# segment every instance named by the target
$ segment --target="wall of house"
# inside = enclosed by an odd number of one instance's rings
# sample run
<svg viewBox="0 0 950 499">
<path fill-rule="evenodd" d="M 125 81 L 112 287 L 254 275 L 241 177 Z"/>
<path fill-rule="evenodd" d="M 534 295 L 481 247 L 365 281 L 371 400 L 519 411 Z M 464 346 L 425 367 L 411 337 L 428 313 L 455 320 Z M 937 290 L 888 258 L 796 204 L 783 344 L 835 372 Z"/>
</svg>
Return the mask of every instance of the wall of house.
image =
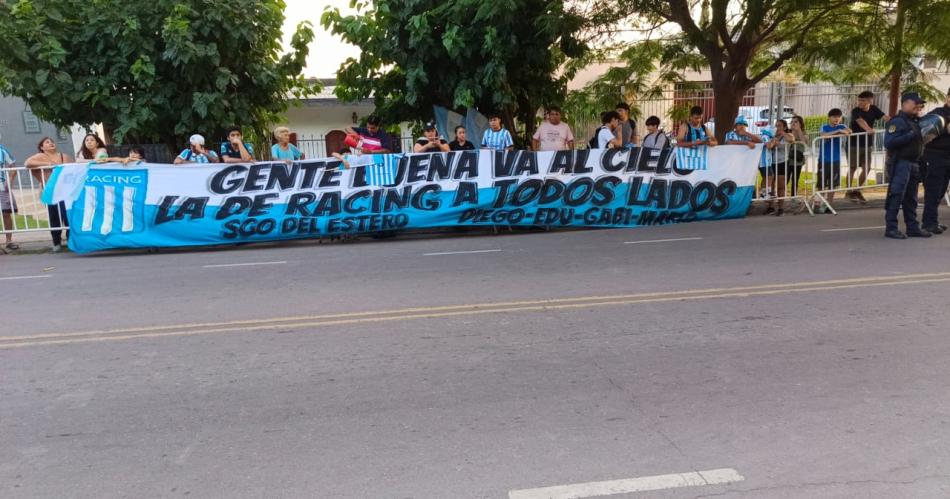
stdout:
<svg viewBox="0 0 950 499">
<path fill-rule="evenodd" d="M 43 137 L 48 136 L 53 138 L 62 152 L 72 155 L 74 151 L 72 146 L 69 130 L 63 133 L 53 124 L 40 120 L 31 112 L 27 103 L 19 98 L 0 96 L 0 144 L 10 151 L 17 160 L 18 166 L 22 166 L 25 159 L 37 152 L 37 145 Z"/>
</svg>

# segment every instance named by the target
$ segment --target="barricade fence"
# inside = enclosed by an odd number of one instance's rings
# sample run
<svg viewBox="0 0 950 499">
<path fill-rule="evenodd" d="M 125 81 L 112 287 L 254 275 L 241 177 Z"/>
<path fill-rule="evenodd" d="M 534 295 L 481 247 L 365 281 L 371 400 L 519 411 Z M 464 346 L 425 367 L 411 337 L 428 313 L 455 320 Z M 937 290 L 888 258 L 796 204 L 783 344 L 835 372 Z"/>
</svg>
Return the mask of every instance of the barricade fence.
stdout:
<svg viewBox="0 0 950 499">
<path fill-rule="evenodd" d="M 856 197 L 863 189 L 886 188 L 886 154 L 883 148 L 883 129 L 872 133 L 854 133 L 847 136 L 815 137 L 810 144 L 802 143 L 769 142 L 764 145 L 759 167 L 759 177 L 754 197 L 755 202 L 764 202 L 774 210 L 793 209 L 814 214 L 814 205 L 822 206 L 826 210 L 836 213 L 831 203 L 835 194 L 842 193 Z M 0 196 L 7 196 L 9 200 L 0 223 L 0 234 L 67 230 L 69 225 L 63 209 L 45 205 L 41 200 L 42 191 L 54 167 L 27 168 L 23 166 L 0 169 Z M 950 206 L 950 195 L 944 199 Z M 790 205 L 794 201 L 798 206 Z"/>
<path fill-rule="evenodd" d="M 0 234 L 16 233 L 58 231 L 69 229 L 65 214 L 65 208 L 54 205 L 49 207 L 41 201 L 42 190 L 52 174 L 53 167 L 28 168 L 24 167 L 13 167 L 0 170 L 0 197 L 4 198 L 2 219 L 0 219 Z"/>
<path fill-rule="evenodd" d="M 837 193 L 842 193 L 856 201 L 865 202 L 862 190 L 886 187 L 886 153 L 883 147 L 883 129 L 872 133 L 863 132 L 844 135 L 820 136 L 813 139 L 812 150 L 815 157 L 814 166 L 814 175 L 815 189 L 813 199 L 821 209 L 836 213 L 831 203 Z"/>
<path fill-rule="evenodd" d="M 814 194 L 814 186 L 807 181 L 810 177 L 808 163 L 810 155 L 805 144 L 770 141 L 764 144 L 759 169 L 759 181 L 754 201 L 764 201 L 767 205 L 767 212 L 783 213 L 787 209 L 795 209 L 799 211 L 810 209 L 808 201 Z M 798 206 L 792 206 L 791 201 L 798 201 Z"/>
</svg>

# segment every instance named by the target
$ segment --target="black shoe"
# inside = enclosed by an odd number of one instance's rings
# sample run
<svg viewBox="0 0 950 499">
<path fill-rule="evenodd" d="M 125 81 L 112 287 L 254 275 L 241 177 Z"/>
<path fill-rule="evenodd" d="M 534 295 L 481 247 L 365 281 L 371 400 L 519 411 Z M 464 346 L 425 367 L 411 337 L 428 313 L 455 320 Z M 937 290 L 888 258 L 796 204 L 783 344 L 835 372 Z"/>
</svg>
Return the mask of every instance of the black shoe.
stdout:
<svg viewBox="0 0 950 499">
<path fill-rule="evenodd" d="M 911 237 L 928 238 L 932 236 L 932 233 L 926 230 L 920 229 L 914 231 L 907 231 L 907 237 Z"/>
<path fill-rule="evenodd" d="M 778 217 L 782 217 L 784 214 L 784 209 L 780 208 L 775 212 L 774 216 Z"/>
<path fill-rule="evenodd" d="M 938 235 L 943 233 L 946 231 L 939 225 L 935 226 L 928 226 L 922 227 L 923 230 Z"/>
<path fill-rule="evenodd" d="M 906 239 L 907 237 L 906 235 L 898 230 L 891 230 L 885 232 L 885 238 L 900 239 Z"/>
<path fill-rule="evenodd" d="M 945 232 L 948 230 L 948 226 L 943 224 L 937 224 L 937 227 L 941 229 L 944 233 Z"/>
<path fill-rule="evenodd" d="M 774 207 L 767 207 L 763 214 L 764 215 L 768 215 L 775 212 L 775 211 Z"/>
</svg>

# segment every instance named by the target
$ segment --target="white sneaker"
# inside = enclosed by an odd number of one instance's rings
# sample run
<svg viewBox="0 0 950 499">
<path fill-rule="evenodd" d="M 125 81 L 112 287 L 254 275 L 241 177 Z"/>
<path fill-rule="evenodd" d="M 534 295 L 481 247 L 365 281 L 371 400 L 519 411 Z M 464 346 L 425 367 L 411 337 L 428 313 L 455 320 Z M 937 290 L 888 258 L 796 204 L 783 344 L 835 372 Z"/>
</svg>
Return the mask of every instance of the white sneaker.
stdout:
<svg viewBox="0 0 950 499">
<path fill-rule="evenodd" d="M 52 252 L 55 253 L 61 253 L 62 251 L 62 245 L 54 245 L 52 249 Z"/>
</svg>

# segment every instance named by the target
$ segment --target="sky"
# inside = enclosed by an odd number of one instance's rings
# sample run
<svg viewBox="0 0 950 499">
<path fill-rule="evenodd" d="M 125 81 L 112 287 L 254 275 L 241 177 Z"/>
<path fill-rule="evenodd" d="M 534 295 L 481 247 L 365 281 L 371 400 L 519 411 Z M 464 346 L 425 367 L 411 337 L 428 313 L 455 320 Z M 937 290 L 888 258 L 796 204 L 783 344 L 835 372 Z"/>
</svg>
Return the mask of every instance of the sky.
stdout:
<svg viewBox="0 0 950 499">
<path fill-rule="evenodd" d="M 286 4 L 283 42 L 285 47 L 289 47 L 289 41 L 296 27 L 302 21 L 311 21 L 316 36 L 314 42 L 310 46 L 310 51 L 304 75 L 308 77 L 329 78 L 335 77 L 336 72 L 342 62 L 349 57 L 356 57 L 360 54 L 358 48 L 345 44 L 340 38 L 330 34 L 320 24 L 320 17 L 327 6 L 339 8 L 343 12 L 352 12 L 349 8 L 349 0 L 285 0 Z"/>
</svg>

